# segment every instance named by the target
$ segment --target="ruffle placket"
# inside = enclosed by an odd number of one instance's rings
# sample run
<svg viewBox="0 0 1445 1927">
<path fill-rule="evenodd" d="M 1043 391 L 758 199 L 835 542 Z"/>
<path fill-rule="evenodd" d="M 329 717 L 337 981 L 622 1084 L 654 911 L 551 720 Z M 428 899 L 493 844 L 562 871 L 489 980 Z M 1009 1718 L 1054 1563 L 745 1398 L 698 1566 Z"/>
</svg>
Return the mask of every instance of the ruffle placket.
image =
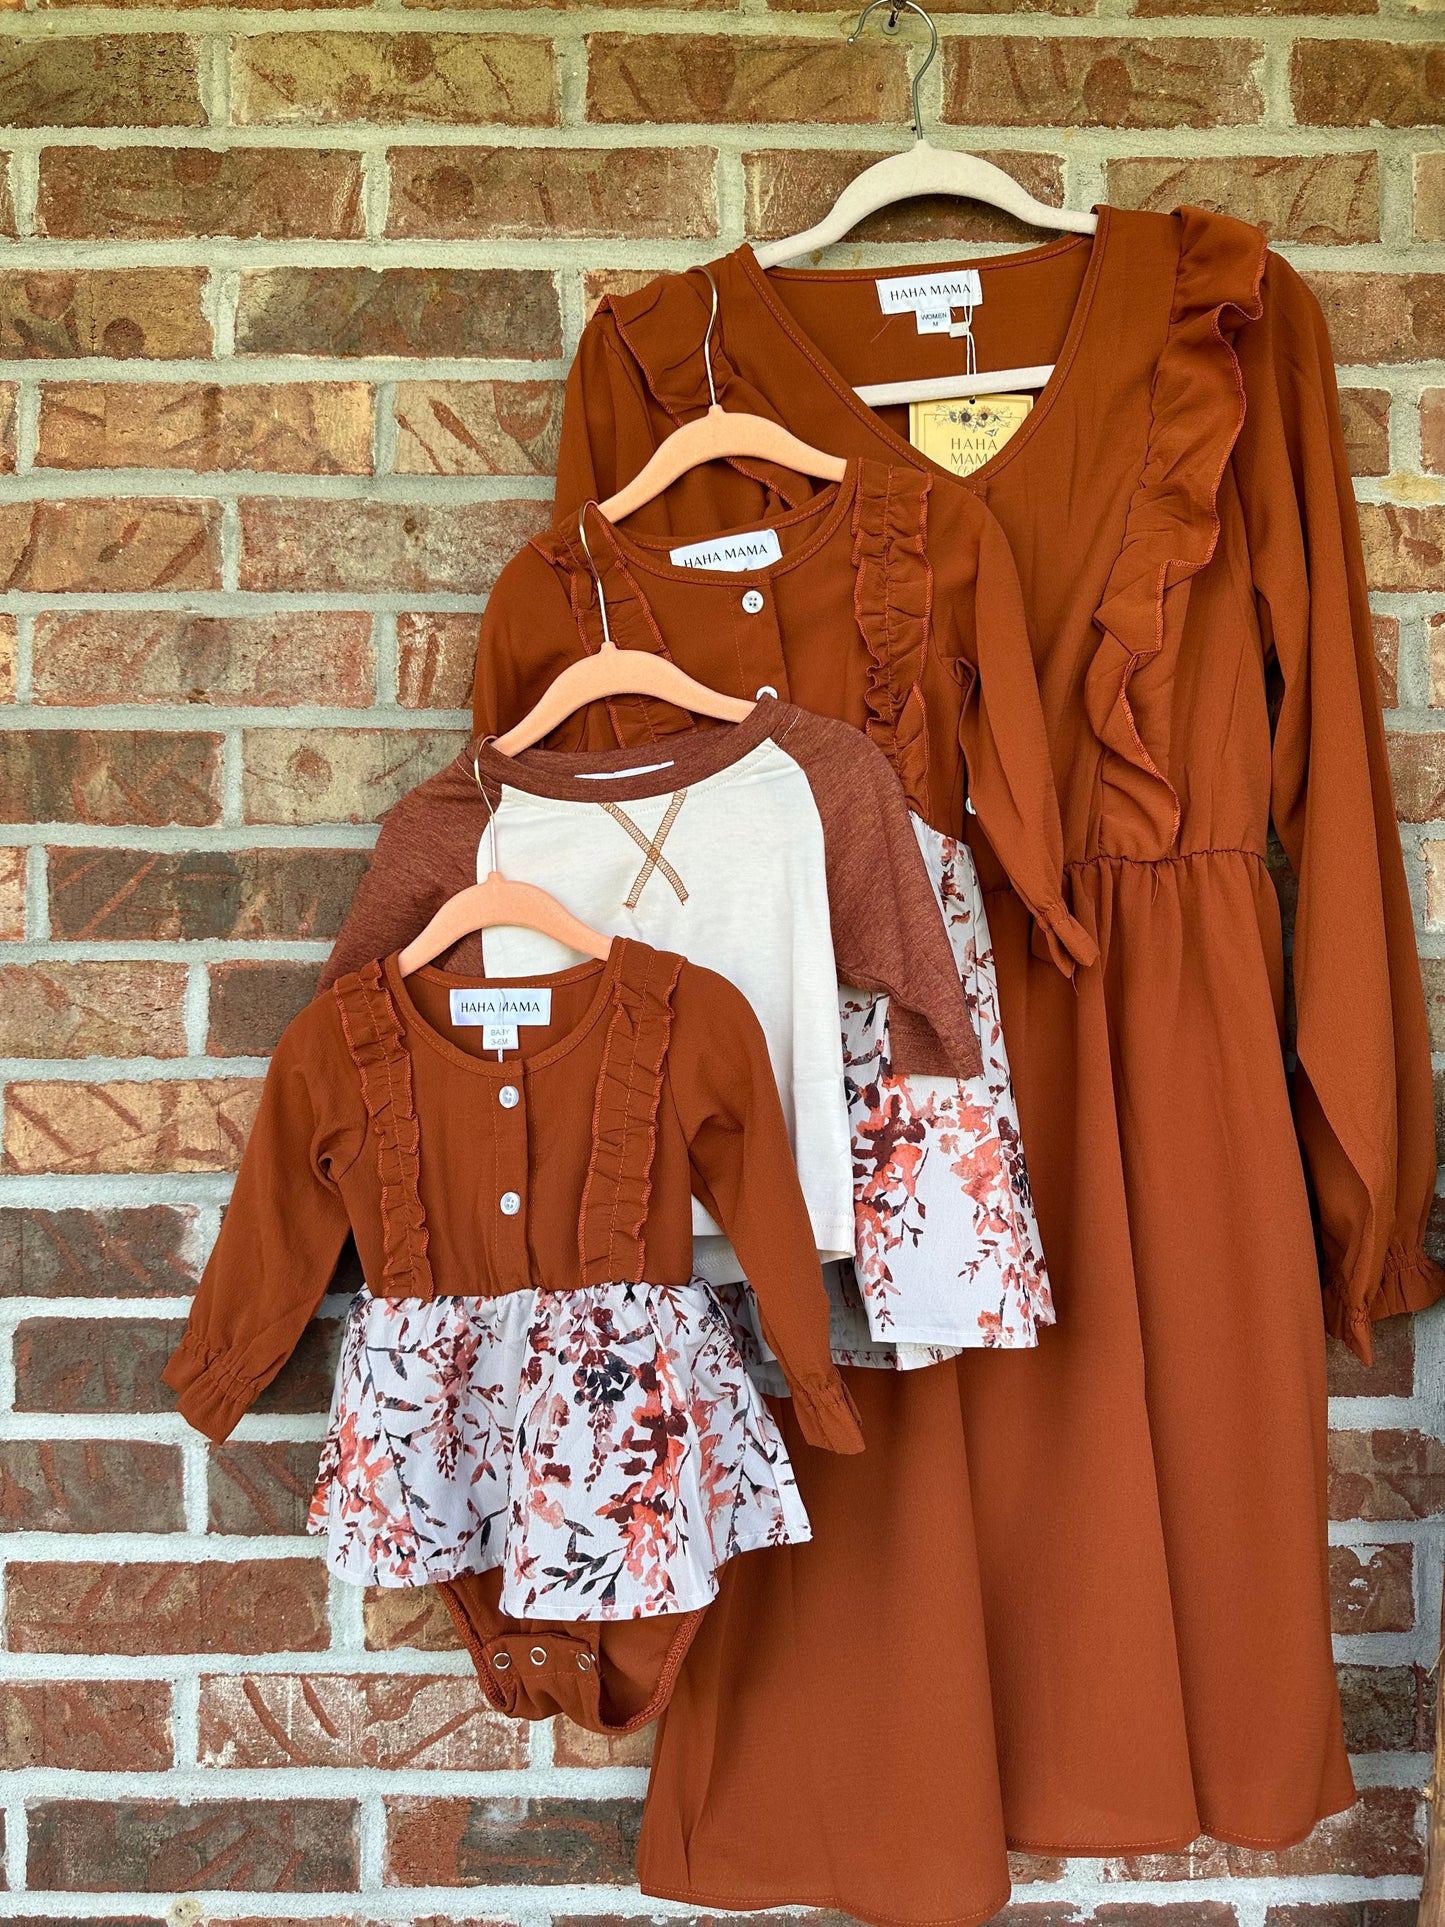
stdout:
<svg viewBox="0 0 1445 1927">
<path fill-rule="evenodd" d="M 928 743 L 922 680 L 932 616 L 933 574 L 927 551 L 927 507 L 933 479 L 923 472 L 862 461 L 852 517 L 855 615 L 869 658 L 866 735 L 886 754 L 904 788 L 911 811 L 925 817 L 928 800 Z"/>
</svg>

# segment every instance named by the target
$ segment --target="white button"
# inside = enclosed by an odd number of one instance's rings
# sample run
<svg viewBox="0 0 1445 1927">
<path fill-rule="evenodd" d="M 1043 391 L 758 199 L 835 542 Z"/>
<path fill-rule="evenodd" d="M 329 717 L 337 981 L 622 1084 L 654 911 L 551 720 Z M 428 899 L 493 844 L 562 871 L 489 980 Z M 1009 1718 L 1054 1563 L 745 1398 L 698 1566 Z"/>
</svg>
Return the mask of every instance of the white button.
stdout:
<svg viewBox="0 0 1445 1927">
<path fill-rule="evenodd" d="M 513 1085 L 507 1084 L 502 1086 L 499 1092 L 499 1101 L 504 1108 L 510 1109 L 515 1107 L 520 1101 L 520 1091 Z"/>
<path fill-rule="evenodd" d="M 500 1208 L 504 1215 L 511 1216 L 515 1215 L 520 1211 L 521 1205 L 520 1195 L 512 1191 L 506 1191 L 500 1199 Z"/>
<path fill-rule="evenodd" d="M 764 598 L 761 592 L 755 588 L 751 588 L 744 593 L 742 600 L 742 608 L 751 615 L 760 612 L 764 606 Z"/>
</svg>

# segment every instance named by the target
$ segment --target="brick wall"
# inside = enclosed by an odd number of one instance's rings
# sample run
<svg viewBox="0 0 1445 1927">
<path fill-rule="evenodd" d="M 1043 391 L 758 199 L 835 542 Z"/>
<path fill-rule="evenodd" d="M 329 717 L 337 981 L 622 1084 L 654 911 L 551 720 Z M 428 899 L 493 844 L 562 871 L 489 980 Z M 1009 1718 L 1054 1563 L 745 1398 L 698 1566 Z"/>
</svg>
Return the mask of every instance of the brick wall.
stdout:
<svg viewBox="0 0 1445 1927">
<path fill-rule="evenodd" d="M 0 1916 L 156 1921 L 180 1889 L 203 1890 L 211 1916 L 588 1922 L 668 1912 L 627 1891 L 646 1747 L 487 1717 L 435 1609 L 329 1584 L 299 1526 L 320 1437 L 340 1297 L 230 1445 L 210 1451 L 178 1422 L 158 1378 L 227 1193 L 270 1045 L 308 991 L 364 862 L 376 813 L 449 756 L 462 730 L 475 620 L 501 561 L 545 518 L 566 362 L 598 290 L 807 222 L 864 156 L 902 143 L 906 93 L 900 41 L 844 46 L 842 17 L 807 0 L 633 8 L 256 0 L 253 9 L 0 3 L 0 722 L 0 1077 L 0 1510 L 6 1523 L 0 1745 L 7 1876 Z M 1042 195 L 1167 208 L 1185 198 L 1259 220 L 1311 278 L 1333 324 L 1377 601 L 1380 666 L 1438 1044 L 1445 1043 L 1445 159 L 1434 0 L 953 0 L 936 0 L 945 43 L 926 101 L 961 142 L 999 153 Z M 1293 1853 L 1021 1865 L 1017 1906 L 1114 1927 L 1403 1927 L 1412 1914 L 1445 1515 L 1445 1322 L 1390 1325 L 1373 1375 L 1334 1359 L 1334 1584 L 1342 1684 L 1363 1804 Z M 943 236 L 1015 241 L 1008 222 L 943 205 L 880 216 L 866 251 L 910 261 Z"/>
</svg>

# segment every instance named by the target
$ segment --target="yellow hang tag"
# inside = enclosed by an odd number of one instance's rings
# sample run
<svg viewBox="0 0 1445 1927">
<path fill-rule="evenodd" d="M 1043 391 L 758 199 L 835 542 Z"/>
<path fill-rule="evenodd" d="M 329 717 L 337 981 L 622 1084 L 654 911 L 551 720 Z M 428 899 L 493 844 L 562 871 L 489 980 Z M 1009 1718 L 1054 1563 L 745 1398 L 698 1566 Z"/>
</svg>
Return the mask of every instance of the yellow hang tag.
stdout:
<svg viewBox="0 0 1445 1927">
<path fill-rule="evenodd" d="M 1034 397 L 1023 394 L 995 394 L 943 401 L 910 402 L 910 440 L 913 446 L 938 465 L 959 476 L 967 476 L 985 464 L 1006 445 L 1025 420 L 1034 403 Z"/>
</svg>

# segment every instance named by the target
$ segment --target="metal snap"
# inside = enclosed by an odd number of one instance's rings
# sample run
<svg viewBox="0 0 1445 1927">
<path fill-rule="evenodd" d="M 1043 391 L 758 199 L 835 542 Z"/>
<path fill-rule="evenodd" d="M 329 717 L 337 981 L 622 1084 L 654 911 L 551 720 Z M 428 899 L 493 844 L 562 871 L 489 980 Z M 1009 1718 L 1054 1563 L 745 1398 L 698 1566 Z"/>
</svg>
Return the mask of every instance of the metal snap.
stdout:
<svg viewBox="0 0 1445 1927">
<path fill-rule="evenodd" d="M 491 1660 L 492 1669 L 496 1672 L 504 1672 L 510 1668 L 512 1662 L 510 1656 L 505 1652 L 501 1652 L 494 1655 Z"/>
<path fill-rule="evenodd" d="M 764 598 L 761 592 L 755 588 L 749 588 L 742 597 L 742 606 L 745 612 L 751 615 L 759 613 L 764 607 Z"/>
<path fill-rule="evenodd" d="M 577 1664 L 579 1669 L 585 1672 L 590 1671 L 593 1664 L 592 1655 L 585 1653 L 577 1655 Z"/>
<path fill-rule="evenodd" d="M 546 1662 L 547 1656 L 546 1649 L 540 1646 L 534 1646 L 530 1651 L 529 1657 L 534 1665 L 541 1666 Z"/>
</svg>

